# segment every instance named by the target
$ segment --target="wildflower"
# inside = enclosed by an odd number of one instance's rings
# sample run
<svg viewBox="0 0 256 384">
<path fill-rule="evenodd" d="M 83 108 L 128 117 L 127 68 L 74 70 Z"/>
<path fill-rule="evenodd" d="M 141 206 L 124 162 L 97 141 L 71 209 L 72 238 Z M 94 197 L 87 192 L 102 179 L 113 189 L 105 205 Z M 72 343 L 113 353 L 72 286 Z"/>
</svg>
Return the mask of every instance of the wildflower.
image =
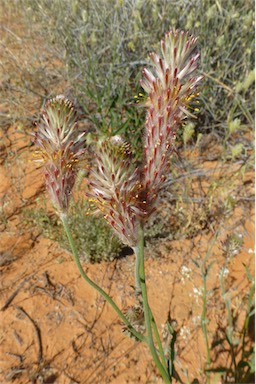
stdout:
<svg viewBox="0 0 256 384">
<path fill-rule="evenodd" d="M 144 103 L 148 109 L 146 120 L 144 166 L 140 171 L 134 166 L 130 149 L 119 136 L 103 141 L 96 151 L 96 167 L 92 173 L 92 179 L 89 183 L 91 190 L 88 195 L 93 203 L 103 212 L 105 218 L 124 243 L 133 246 L 137 244 L 138 238 L 137 230 L 139 222 L 148 216 L 154 211 L 159 193 L 163 187 L 169 164 L 169 158 L 173 151 L 175 136 L 178 127 L 189 112 L 189 105 L 196 96 L 196 87 L 201 77 L 193 77 L 192 73 L 196 70 L 199 54 L 195 53 L 197 39 L 187 33 L 176 31 L 170 31 L 165 37 L 161 44 L 162 57 L 154 53 L 149 54 L 152 64 L 152 72 L 145 68 L 143 72 L 143 78 L 140 84 L 149 95 Z"/>
<path fill-rule="evenodd" d="M 115 136 L 109 139 L 106 139 L 99 143 L 96 149 L 96 166 L 91 172 L 91 178 L 89 182 L 90 191 L 87 195 L 90 199 L 103 214 L 105 219 L 110 225 L 114 231 L 125 244 L 132 246 L 136 245 L 138 241 L 138 225 L 139 211 L 137 207 L 137 203 L 139 184 L 138 169 L 136 168 L 132 159 L 132 155 L 129 144 L 123 142 L 120 136 Z"/>
<path fill-rule="evenodd" d="M 176 132 L 183 119 L 190 113 L 188 109 L 193 99 L 197 96 L 196 89 L 197 85 L 201 78 L 200 76 L 193 77 L 193 73 L 197 68 L 197 61 L 200 55 L 195 52 L 197 39 L 182 31 L 170 31 L 161 42 L 161 56 L 151 52 L 150 57 L 152 64 L 152 72 L 145 68 L 143 71 L 143 77 L 141 81 L 141 85 L 149 96 L 144 104 L 148 109 L 146 117 L 146 124 L 144 144 L 145 152 L 145 164 L 143 172 L 141 197 L 143 201 L 145 213 L 149 214 L 153 211 L 160 191 L 163 187 L 166 176 L 168 172 L 170 156 L 173 151 Z"/>
<path fill-rule="evenodd" d="M 59 213 L 66 212 L 68 208 L 72 190 L 75 183 L 79 160 L 84 152 L 84 133 L 79 133 L 77 129 L 76 116 L 73 104 L 63 96 L 59 95 L 46 103 L 40 122 L 37 124 L 38 130 L 35 136 L 35 143 L 39 149 L 36 152 L 36 161 L 40 164 L 44 165 L 45 175 L 45 181 L 47 189 L 53 204 Z"/>
</svg>

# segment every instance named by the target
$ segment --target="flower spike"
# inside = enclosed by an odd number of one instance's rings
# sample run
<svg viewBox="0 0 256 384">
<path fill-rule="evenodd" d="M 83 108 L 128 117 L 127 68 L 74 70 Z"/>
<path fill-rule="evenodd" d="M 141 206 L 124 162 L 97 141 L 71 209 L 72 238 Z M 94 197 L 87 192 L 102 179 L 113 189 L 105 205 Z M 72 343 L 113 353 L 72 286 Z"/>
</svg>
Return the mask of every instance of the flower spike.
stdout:
<svg viewBox="0 0 256 384">
<path fill-rule="evenodd" d="M 120 136 L 115 136 L 109 139 L 106 139 L 99 143 L 96 149 L 96 165 L 91 174 L 91 178 L 89 182 L 90 187 L 90 191 L 87 195 L 92 203 L 101 211 L 107 221 L 114 231 L 124 243 L 130 246 L 136 245 L 138 240 L 138 220 L 140 213 L 137 207 L 138 191 L 140 187 L 139 182 L 138 170 L 133 163 L 131 150 L 129 144 L 124 142 Z"/>
<path fill-rule="evenodd" d="M 182 121 L 186 116 L 191 114 L 188 110 L 189 105 L 197 94 L 196 89 L 198 84 L 202 77 L 193 74 L 197 68 L 198 64 L 199 55 L 196 51 L 196 47 L 197 39 L 185 32 L 176 30 L 167 33 L 161 43 L 161 57 L 154 52 L 149 55 L 152 65 L 151 70 L 145 68 L 142 72 L 142 77 L 141 84 L 148 96 L 145 105 L 148 109 L 146 117 L 144 143 L 144 161 L 145 163 L 142 180 L 142 189 L 141 196 L 143 196 L 145 213 L 150 214 L 154 209 L 159 193 L 162 189 L 169 166 L 169 160 L 173 151 L 176 132 Z"/>
<path fill-rule="evenodd" d="M 76 116 L 73 104 L 63 96 L 60 95 L 47 102 L 43 111 L 40 122 L 37 124 L 38 130 L 35 134 L 35 143 L 38 148 L 35 161 L 40 164 L 44 164 L 45 174 L 45 179 L 46 187 L 51 198 L 53 204 L 59 213 L 65 213 L 68 209 L 71 193 L 75 183 L 79 160 L 84 153 L 84 133 L 79 133 L 77 129 Z"/>
</svg>

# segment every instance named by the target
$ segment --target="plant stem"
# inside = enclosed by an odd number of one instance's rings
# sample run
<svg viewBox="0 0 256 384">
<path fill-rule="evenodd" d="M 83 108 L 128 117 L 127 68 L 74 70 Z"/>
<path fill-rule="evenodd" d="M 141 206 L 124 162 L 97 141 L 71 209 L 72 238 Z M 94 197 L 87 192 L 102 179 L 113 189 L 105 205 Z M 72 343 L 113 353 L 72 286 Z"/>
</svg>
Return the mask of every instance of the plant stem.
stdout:
<svg viewBox="0 0 256 384">
<path fill-rule="evenodd" d="M 251 309 L 254 303 L 253 298 L 255 291 L 255 284 L 253 280 L 252 285 L 249 291 L 248 298 L 248 302 L 247 306 L 246 317 L 243 329 L 242 346 L 242 359 L 244 359 L 245 355 L 245 341 L 246 335 L 248 331 L 250 316 Z"/>
<path fill-rule="evenodd" d="M 132 248 L 134 252 L 136 257 L 135 264 L 135 280 L 136 292 L 135 290 L 136 297 L 140 297 L 142 293 L 141 289 L 140 272 L 140 266 L 139 247 L 137 246 Z M 153 331 L 155 336 L 159 351 L 160 356 L 163 364 L 166 365 L 166 361 L 160 337 L 156 323 L 152 313 L 151 309 L 149 308 L 151 316 L 151 322 Z"/>
<path fill-rule="evenodd" d="M 203 277 L 203 310 L 201 316 L 201 325 L 205 340 L 207 353 L 207 366 L 206 364 L 207 370 L 209 367 L 211 362 L 210 351 L 208 336 L 207 331 L 206 320 L 207 308 L 207 296 L 206 277 L 206 272 L 204 271 L 202 271 Z"/>
<path fill-rule="evenodd" d="M 213 247 L 216 241 L 220 231 L 220 227 L 215 233 L 214 237 L 208 249 L 204 259 L 203 260 L 200 269 L 201 274 L 203 278 L 203 308 L 201 316 L 201 325 L 205 340 L 207 354 L 206 363 L 206 368 L 209 369 L 211 363 L 211 359 L 209 343 L 207 329 L 207 280 L 208 274 L 210 270 L 214 263 L 214 261 L 210 262 L 207 267 L 206 264 L 210 256 L 211 256 Z M 206 375 L 207 383 L 209 383 L 209 373 L 207 369 L 206 371 Z M 200 266 L 197 263 L 198 267 Z"/>
<path fill-rule="evenodd" d="M 156 341 L 158 346 L 159 352 L 162 362 L 163 365 L 166 366 L 166 361 L 163 348 L 160 337 L 156 323 L 150 308 L 149 306 L 151 317 L 151 321 L 152 327 Z"/>
<path fill-rule="evenodd" d="M 72 252 L 75 263 L 80 273 L 84 280 L 100 293 L 100 294 L 112 307 L 115 311 L 119 317 L 128 328 L 131 333 L 138 339 L 141 341 L 146 341 L 145 337 L 134 329 L 128 320 L 123 314 L 121 311 L 109 295 L 100 287 L 94 282 L 90 279 L 84 271 L 82 266 L 80 262 L 76 246 L 73 239 L 68 222 L 68 220 L 67 215 L 61 213 L 60 217 L 62 221 L 66 234 L 67 235 Z"/>
<path fill-rule="evenodd" d="M 230 346 L 231 355 L 233 364 L 234 365 L 235 379 L 235 383 L 237 380 L 237 369 L 236 358 L 234 349 L 233 334 L 233 321 L 231 309 L 231 301 L 228 297 L 228 293 L 225 288 L 224 274 L 223 272 L 224 268 L 227 268 L 228 263 L 226 260 L 225 266 L 222 270 L 222 271 L 220 275 L 220 279 L 221 291 L 228 315 L 228 326 L 226 330 L 226 338 Z"/>
<path fill-rule="evenodd" d="M 138 246 L 134 247 L 133 246 L 133 250 L 135 255 L 135 293 L 137 298 L 141 295 L 142 291 L 141 293 L 140 275 L 140 263 L 139 250 Z"/>
<path fill-rule="evenodd" d="M 165 366 L 160 361 L 156 351 L 153 339 L 151 324 L 152 315 L 151 310 L 149 306 L 145 279 L 144 256 L 144 230 L 141 224 L 139 231 L 139 246 L 138 251 L 139 267 L 140 285 L 142 293 L 144 312 L 145 323 L 147 335 L 147 341 L 151 354 L 156 365 L 165 383 L 169 384 L 171 383 L 171 379 L 169 375 Z"/>
</svg>

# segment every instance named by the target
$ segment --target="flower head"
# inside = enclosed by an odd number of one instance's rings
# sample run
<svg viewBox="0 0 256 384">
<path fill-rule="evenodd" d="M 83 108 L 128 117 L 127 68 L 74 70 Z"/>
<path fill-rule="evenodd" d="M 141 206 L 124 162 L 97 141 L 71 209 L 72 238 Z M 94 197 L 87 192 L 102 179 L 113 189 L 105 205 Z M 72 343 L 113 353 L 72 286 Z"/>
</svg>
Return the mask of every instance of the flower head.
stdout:
<svg viewBox="0 0 256 384">
<path fill-rule="evenodd" d="M 120 136 L 115 136 L 109 139 L 106 139 L 99 143 L 96 149 L 96 163 L 94 168 L 91 173 L 91 178 L 89 182 L 90 188 L 88 195 L 90 199 L 103 214 L 106 221 L 110 224 L 114 231 L 124 243 L 133 246 L 137 244 L 138 236 L 137 225 L 138 227 L 138 218 L 140 213 L 137 206 L 138 191 L 140 187 L 139 183 L 138 170 L 133 163 L 131 150 L 129 145 L 122 140 Z"/>
<path fill-rule="evenodd" d="M 63 96 L 61 95 L 48 101 L 44 108 L 40 122 L 37 124 L 38 130 L 35 136 L 35 143 L 38 148 L 36 152 L 36 162 L 44 165 L 46 187 L 53 203 L 56 209 L 60 212 L 64 212 L 68 209 L 71 193 L 75 182 L 79 159 L 84 152 L 84 133 L 79 133 L 77 129 L 76 116 L 73 104 Z"/>
<path fill-rule="evenodd" d="M 145 104 L 148 109 L 146 117 L 146 125 L 144 142 L 145 154 L 144 160 L 145 164 L 143 172 L 142 183 L 143 187 L 141 193 L 146 213 L 150 214 L 154 209 L 157 198 L 163 186 L 168 171 L 170 155 L 172 154 L 176 132 L 182 121 L 190 112 L 188 110 L 190 104 L 196 95 L 196 87 L 202 76 L 194 76 L 193 73 L 197 69 L 199 54 L 195 52 L 197 39 L 189 34 L 182 31 L 170 31 L 161 42 L 161 55 L 152 52 L 149 56 L 152 64 L 152 70 L 144 69 L 141 84 L 144 90 L 149 94 Z"/>
</svg>

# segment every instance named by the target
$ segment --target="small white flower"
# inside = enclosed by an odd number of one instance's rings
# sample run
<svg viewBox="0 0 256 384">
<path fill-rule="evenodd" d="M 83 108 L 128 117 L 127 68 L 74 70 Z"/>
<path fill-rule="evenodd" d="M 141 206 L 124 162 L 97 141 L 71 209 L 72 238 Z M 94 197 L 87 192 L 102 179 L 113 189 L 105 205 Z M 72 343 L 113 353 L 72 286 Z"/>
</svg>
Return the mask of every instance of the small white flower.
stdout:
<svg viewBox="0 0 256 384">
<path fill-rule="evenodd" d="M 203 292 L 201 291 L 203 291 L 202 287 L 198 289 L 199 288 L 193 287 L 193 293 L 190 293 L 189 296 L 195 299 L 195 300 L 198 305 L 199 301 L 199 297 L 201 297 Z"/>
<path fill-rule="evenodd" d="M 184 285 L 186 279 L 187 281 L 190 277 L 192 270 L 186 266 L 184 265 L 182 265 L 181 268 L 181 281 Z"/>
<path fill-rule="evenodd" d="M 199 325 L 201 321 L 201 317 L 199 316 L 194 316 L 192 319 L 193 324 L 195 325 Z"/>
<path fill-rule="evenodd" d="M 202 296 L 202 288 L 199 288 L 199 289 L 195 287 L 193 289 L 194 295 L 195 297 Z"/>
<path fill-rule="evenodd" d="M 189 339 L 191 331 L 190 333 L 190 331 L 189 327 L 185 326 L 183 326 L 180 330 L 179 334 L 183 339 L 183 340 L 187 341 Z"/>
<path fill-rule="evenodd" d="M 223 267 L 220 271 L 220 272 L 219 276 L 222 277 L 226 277 L 229 273 L 229 269 L 225 267 Z"/>
<path fill-rule="evenodd" d="M 184 265 L 182 265 L 181 269 L 181 273 L 183 276 L 188 278 L 189 276 L 190 278 L 191 270 L 191 269 Z"/>
</svg>

